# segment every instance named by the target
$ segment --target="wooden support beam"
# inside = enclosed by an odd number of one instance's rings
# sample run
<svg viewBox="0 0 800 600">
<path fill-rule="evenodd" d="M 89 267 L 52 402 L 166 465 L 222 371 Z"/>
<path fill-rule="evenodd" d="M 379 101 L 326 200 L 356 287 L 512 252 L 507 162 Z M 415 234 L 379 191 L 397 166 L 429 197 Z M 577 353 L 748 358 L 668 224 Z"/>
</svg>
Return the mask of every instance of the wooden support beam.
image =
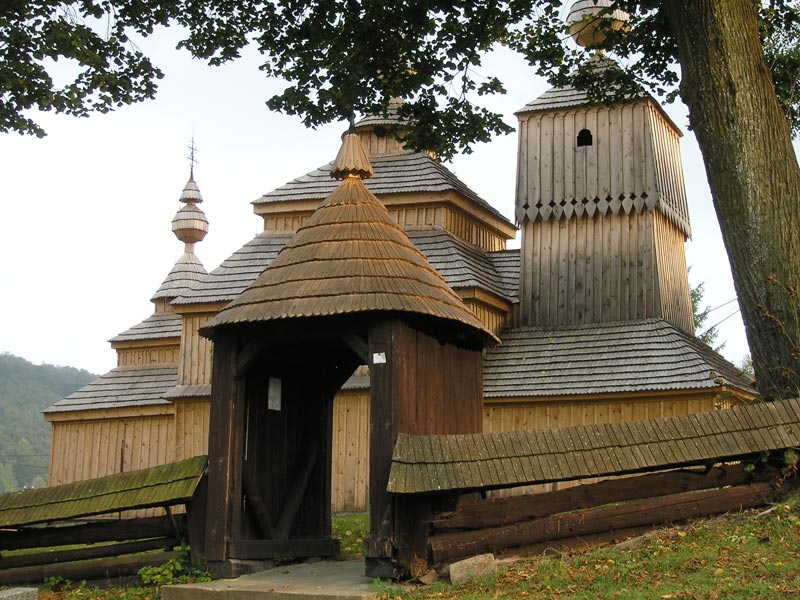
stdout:
<svg viewBox="0 0 800 600">
<path fill-rule="evenodd" d="M 205 531 L 207 516 L 208 476 L 204 475 L 200 481 L 191 500 L 187 503 L 186 508 L 187 535 L 188 535 L 192 564 L 199 567 L 206 563 L 204 555 L 205 547 Z"/>
<path fill-rule="evenodd" d="M 244 452 L 242 431 L 244 424 L 242 414 L 245 382 L 236 380 L 237 356 L 236 352 L 237 340 L 232 332 L 218 331 L 215 336 L 214 343 L 213 384 L 210 409 L 208 473 L 208 497 L 205 548 L 205 557 L 208 562 L 226 561 L 227 542 L 237 537 L 241 524 L 241 463 Z"/>
<path fill-rule="evenodd" d="M 245 461 L 243 468 L 243 480 L 245 496 L 248 509 L 253 517 L 260 534 L 263 538 L 271 538 L 275 537 L 275 530 L 266 504 L 259 490 L 250 464 Z"/>
<path fill-rule="evenodd" d="M 432 536 L 430 544 L 434 564 L 442 564 L 458 558 L 551 540 L 562 539 L 612 530 L 679 521 L 765 505 L 777 497 L 777 493 L 770 483 L 758 483 L 725 488 L 689 492 L 658 498 L 640 500 L 591 510 L 562 513 L 505 526 Z"/>
<path fill-rule="evenodd" d="M 165 550 L 171 549 L 181 543 L 176 537 L 170 537 L 98 546 L 93 546 L 61 551 L 48 551 L 40 553 L 0 557 L 0 569 L 6 569 L 63 563 L 147 552 L 160 549 Z"/>
<path fill-rule="evenodd" d="M 768 469 L 758 472 L 746 472 L 742 464 L 705 469 L 681 470 L 651 474 L 635 477 L 616 478 L 551 492 L 461 503 L 455 511 L 439 513 L 433 517 L 434 530 L 463 529 L 483 529 L 541 517 L 560 512 L 598 506 L 608 503 L 655 497 L 690 491 L 762 481 L 769 481 L 777 475 L 777 469 Z"/>
<path fill-rule="evenodd" d="M 261 339 L 256 339 L 247 344 L 238 355 L 236 362 L 236 373 L 235 378 L 242 379 L 260 356 L 266 346 L 266 342 Z"/>
<path fill-rule="evenodd" d="M 0 550 L 12 550 L 41 547 L 55 547 L 64 545 L 96 543 L 140 539 L 154 537 L 165 537 L 171 535 L 172 525 L 164 516 L 133 519 L 124 519 L 91 523 L 61 527 L 34 527 L 13 532 L 5 531 L 0 536 Z M 180 530 L 186 531 L 186 515 L 175 515 Z"/>
<path fill-rule="evenodd" d="M 173 532 L 176 537 L 179 541 L 179 543 L 183 543 L 184 539 L 182 533 L 179 528 L 177 522 L 170 506 L 166 506 L 162 508 L 164 508 L 167 518 L 172 526 Z"/>
<path fill-rule="evenodd" d="M 397 563 L 402 573 L 414 577 L 420 576 L 429 570 L 427 551 L 430 529 L 432 497 L 427 495 L 407 495 L 395 497 L 395 520 L 394 543 L 397 549 Z"/>
<path fill-rule="evenodd" d="M 368 343 L 364 338 L 350 330 L 341 332 L 340 336 L 347 346 L 356 354 L 363 364 L 367 365 L 370 364 L 369 357 L 369 350 Z"/>
<path fill-rule="evenodd" d="M 313 441 L 310 445 L 304 463 L 287 495 L 282 512 L 275 530 L 275 538 L 283 540 L 287 539 L 289 535 L 302 500 L 319 453 L 319 442 Z"/>
<path fill-rule="evenodd" d="M 60 577 L 71 580 L 81 580 L 102 579 L 136 574 L 142 567 L 162 565 L 172 559 L 179 560 L 181 556 L 181 552 L 167 552 L 156 554 L 127 556 L 64 564 L 43 565 L 10 569 L 0 571 L 0 585 L 7 585 L 28 582 L 41 582 L 51 577 Z"/>
</svg>

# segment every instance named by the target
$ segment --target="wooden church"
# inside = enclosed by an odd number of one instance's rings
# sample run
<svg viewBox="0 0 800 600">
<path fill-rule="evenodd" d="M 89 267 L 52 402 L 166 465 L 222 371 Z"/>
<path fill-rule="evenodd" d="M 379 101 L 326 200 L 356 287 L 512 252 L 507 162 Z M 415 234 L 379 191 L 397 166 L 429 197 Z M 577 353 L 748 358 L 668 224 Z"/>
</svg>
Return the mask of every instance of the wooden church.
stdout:
<svg viewBox="0 0 800 600">
<path fill-rule="evenodd" d="M 575 88 L 552 88 L 517 112 L 520 120 L 515 225 L 480 197 L 431 155 L 407 150 L 390 132 L 398 124 L 396 113 L 366 117 L 354 126 L 375 176 L 364 182 L 411 245 L 404 260 L 432 270 L 426 290 L 436 289 L 424 310 L 412 302 L 406 308 L 396 303 L 421 294 L 404 286 L 407 277 L 392 269 L 394 242 L 375 243 L 374 267 L 384 278 L 381 294 L 359 313 L 360 300 L 347 291 L 349 266 L 333 273 L 321 267 L 297 270 L 305 246 L 321 240 L 314 235 L 352 236 L 356 229 L 369 238 L 377 225 L 349 224 L 343 212 L 324 227 L 305 227 L 340 184 L 331 178 L 331 164 L 318 168 L 264 195 L 252 204 L 264 229 L 218 267 L 207 273 L 194 254 L 209 225 L 198 205 L 203 201 L 192 175 L 180 198 L 182 203 L 171 228 L 187 249 L 153 296 L 154 314 L 112 339 L 119 366 L 44 412 L 52 427 L 50 482 L 53 485 L 176 461 L 209 452 L 209 444 L 225 448 L 242 475 L 246 457 L 269 454 L 270 437 L 259 437 L 259 427 L 272 428 L 269 411 L 318 384 L 334 397 L 318 432 L 305 432 L 298 439 L 329 439 L 330 475 L 315 482 L 331 511 L 367 511 L 370 496 L 385 491 L 370 489 L 370 386 L 422 386 L 416 393 L 435 396 L 438 411 L 446 411 L 440 400 L 461 386 L 475 387 L 481 398 L 468 428 L 485 432 L 547 428 L 654 418 L 713 410 L 716 406 L 755 398 L 754 382 L 694 337 L 684 245 L 691 233 L 679 149 L 681 133 L 657 102 L 644 91 L 612 106 L 593 105 Z M 439 341 L 460 339 L 465 350 L 443 354 L 438 342 L 408 361 L 389 381 L 375 369 L 381 363 L 379 328 L 351 314 L 385 310 L 415 314 L 427 324 L 433 318 Z M 241 418 L 219 405 L 237 387 L 231 374 L 252 378 L 257 397 L 241 401 L 253 412 L 249 421 L 249 452 L 209 431 L 212 412 L 223 411 L 214 422 Z M 319 381 L 305 381 L 293 353 L 311 347 L 314 356 L 340 356 L 341 364 L 330 366 Z M 342 288 L 330 302 L 286 300 L 298 289 L 314 298 L 318 279 L 338 277 Z M 426 419 L 442 421 L 422 404 L 408 418 L 424 434 Z M 258 283 L 280 265 L 287 280 L 278 290 Z M 305 319 L 306 328 L 288 330 L 274 324 L 291 314 Z M 235 341 L 243 350 L 223 365 L 218 355 Z M 438 376 L 413 377 L 413 368 L 436 364 Z M 470 335 L 500 343 L 476 353 Z M 281 300 L 266 319 L 251 307 Z M 339 315 L 329 330 L 317 327 L 318 315 Z M 474 364 L 475 382 L 463 376 L 464 364 Z M 254 342 L 262 329 L 275 340 L 267 344 Z M 466 324 L 469 334 L 441 325 L 446 322 Z M 521 249 L 506 248 L 521 228 Z M 592 59 L 602 68 L 613 68 L 602 55 Z M 430 313 L 430 306 L 451 306 L 441 314 Z M 300 416 L 284 412 L 288 427 Z M 275 478 L 288 481 L 286 472 L 276 468 Z M 325 525 L 305 520 L 312 531 Z M 281 357 L 280 340 L 291 350 Z M 348 251 L 364 247 L 360 237 Z"/>
</svg>

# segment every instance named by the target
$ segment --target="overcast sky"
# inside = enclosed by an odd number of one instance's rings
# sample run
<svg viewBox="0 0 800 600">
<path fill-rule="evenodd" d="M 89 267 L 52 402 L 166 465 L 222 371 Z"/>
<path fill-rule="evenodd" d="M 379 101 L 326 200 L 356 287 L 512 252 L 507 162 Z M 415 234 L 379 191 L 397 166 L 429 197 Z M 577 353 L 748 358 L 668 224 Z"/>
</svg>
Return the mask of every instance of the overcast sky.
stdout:
<svg viewBox="0 0 800 600">
<path fill-rule="evenodd" d="M 166 73 L 155 100 L 82 119 L 46 114 L 34 115 L 50 134 L 44 139 L 0 133 L 0 254 L 3 266 L 0 281 L 0 349 L 39 363 L 74 366 L 103 374 L 117 364 L 107 340 L 153 313 L 150 298 L 184 249 L 171 232 L 170 221 L 180 206 L 178 198 L 189 174 L 187 147 L 193 135 L 198 148 L 195 178 L 204 197 L 202 208 L 210 221 L 209 235 L 195 250 L 209 272 L 260 231 L 262 221 L 252 213 L 251 200 L 334 159 L 345 123 L 308 131 L 297 118 L 270 113 L 263 102 L 282 88 L 279 82 L 267 80 L 258 70 L 258 55 L 249 55 L 231 65 L 215 69 L 174 50 L 177 34 L 163 31 L 140 45 Z M 705 282 L 707 305 L 715 307 L 736 297 L 708 189 L 702 159 L 692 134 L 686 130 L 686 107 L 675 103 L 666 110 L 685 133 L 682 150 L 694 239 L 686 245 L 692 283 Z M 476 147 L 474 154 L 456 158 L 448 167 L 490 203 L 513 221 L 517 138 L 513 134 Z M 500 50 L 486 59 L 485 72 L 499 75 L 507 84 L 508 94 L 487 101 L 515 127 L 514 112 L 548 88 L 519 57 Z M 721 325 L 719 341 L 727 343 L 722 354 L 737 364 L 748 351 L 738 312 Z M 735 302 L 711 313 L 709 324 L 719 321 L 738 310 Z"/>
</svg>

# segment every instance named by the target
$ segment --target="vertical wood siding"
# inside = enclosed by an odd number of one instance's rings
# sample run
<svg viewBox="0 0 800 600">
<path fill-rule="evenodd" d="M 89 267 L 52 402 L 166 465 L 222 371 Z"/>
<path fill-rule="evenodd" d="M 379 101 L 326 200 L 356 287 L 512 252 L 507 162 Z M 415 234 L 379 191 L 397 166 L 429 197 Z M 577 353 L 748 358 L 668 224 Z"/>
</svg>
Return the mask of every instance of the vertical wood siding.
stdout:
<svg viewBox="0 0 800 600">
<path fill-rule="evenodd" d="M 179 461 L 196 456 L 208 454 L 209 419 L 210 413 L 210 399 L 203 400 L 180 400 L 175 402 L 175 418 L 174 422 L 176 443 L 175 448 L 175 460 Z"/>
<path fill-rule="evenodd" d="M 117 366 L 132 366 L 153 364 L 174 363 L 178 363 L 180 350 L 178 343 L 177 345 L 154 348 L 140 349 L 117 349 Z"/>
<path fill-rule="evenodd" d="M 650 211 L 637 214 L 549 221 L 525 222 L 522 231 L 522 264 L 526 265 L 521 278 L 519 315 L 523 325 L 539 325 L 556 326 L 661 317 L 660 293 L 655 250 L 654 215 Z M 671 247 L 673 251 L 683 253 L 682 243 L 680 248 Z"/>
<path fill-rule="evenodd" d="M 368 156 L 372 156 L 394 154 L 400 154 L 405 151 L 403 143 L 388 134 L 381 137 L 376 136 L 373 129 L 365 131 L 359 131 L 360 140 Z M 388 131 L 388 127 L 385 129 Z"/>
<path fill-rule="evenodd" d="M 662 418 L 704 412 L 714 409 L 717 401 L 713 394 L 695 396 L 660 398 L 633 398 L 629 400 L 545 401 L 532 400 L 505 404 L 495 402 L 484 404 L 483 425 L 485 433 L 506 431 L 547 429 L 592 424 L 613 423 L 636 420 Z M 492 492 L 497 497 L 535 493 L 568 487 L 576 483 L 567 483 L 530 486 Z"/>
<path fill-rule="evenodd" d="M 655 218 L 656 242 L 656 249 L 658 264 L 658 274 L 660 281 L 660 289 L 664 291 L 669 289 L 670 293 L 662 293 L 661 297 L 663 318 L 694 336 L 694 325 L 684 246 L 684 236 L 663 215 L 656 213 Z"/>
<path fill-rule="evenodd" d="M 213 361 L 213 342 L 199 335 L 198 330 L 209 321 L 213 315 L 205 314 L 184 314 L 183 319 L 178 376 L 178 385 L 196 385 L 207 384 L 211 382 L 211 373 Z"/>
<path fill-rule="evenodd" d="M 169 416 L 53 422 L 50 486 L 119 472 L 123 446 L 125 454 L 124 471 L 152 466 L 207 453 L 209 402 L 205 400 L 176 402 L 175 417 Z M 533 399 L 511 403 L 493 402 L 484 405 L 482 415 L 484 432 L 497 432 L 521 429 L 538 429 L 655 418 L 703 412 L 715 408 L 715 396 L 708 395 L 647 399 L 543 402 Z M 335 398 L 333 414 L 332 511 L 337 512 L 365 512 L 368 508 L 369 420 L 369 390 L 341 391 Z M 512 493 L 532 492 L 530 488 L 520 488 Z"/>
<path fill-rule="evenodd" d="M 49 485 L 52 486 L 160 465 L 175 461 L 175 443 L 172 415 L 161 415 L 98 420 L 53 422 Z M 152 516 L 164 513 L 161 508 L 125 512 L 121 515 L 127 518 Z"/>
<path fill-rule="evenodd" d="M 599 106 L 558 112 L 534 113 L 521 118 L 518 161 L 517 204 L 522 209 L 541 205 L 543 219 L 577 216 L 582 216 L 581 201 L 597 199 L 603 201 L 598 207 L 606 206 L 615 214 L 621 210 L 627 212 L 634 206 L 639 211 L 646 202 L 653 206 L 657 198 L 659 184 L 676 188 L 675 178 L 682 179 L 682 173 L 662 171 L 660 181 L 656 180 L 653 129 L 664 141 L 659 152 L 672 142 L 664 131 L 670 127 L 644 101 L 611 107 Z M 578 133 L 586 128 L 592 133 L 592 144 L 578 147 L 576 142 Z M 661 120 L 652 124 L 654 114 Z M 674 162 L 673 154 L 669 154 L 668 159 Z M 590 202 L 589 211 L 595 211 Z M 518 212 L 518 221 L 523 213 Z M 577 205 L 570 205 L 576 199 Z"/>
<path fill-rule="evenodd" d="M 481 303 L 467 299 L 464 302 L 467 307 L 471 311 L 479 318 L 485 327 L 497 335 L 507 325 L 508 313 L 492 307 L 488 307 Z"/>
<path fill-rule="evenodd" d="M 341 392 L 334 398 L 333 419 L 332 510 L 336 512 L 362 512 L 368 509 L 369 421 L 369 390 L 354 392 Z"/>
<path fill-rule="evenodd" d="M 267 214 L 263 215 L 264 225 L 264 231 L 271 232 L 291 232 L 296 231 L 310 214 L 295 214 L 273 215 Z"/>
<path fill-rule="evenodd" d="M 506 239 L 502 236 L 478 221 L 443 204 L 445 198 L 431 197 L 429 198 L 420 198 L 420 202 L 427 201 L 428 205 L 409 206 L 399 205 L 393 206 L 390 198 L 385 198 L 388 211 L 394 220 L 403 227 L 422 226 L 437 226 L 449 231 L 458 237 L 487 251 L 500 251 L 506 249 Z M 264 231 L 279 232 L 295 232 L 311 214 L 295 214 L 264 215 Z M 439 202 L 439 205 L 430 205 L 434 202 Z"/>
<path fill-rule="evenodd" d="M 140 469 L 175 461 L 175 443 L 172 415 L 101 419 L 97 420 L 52 422 L 52 440 L 49 485 L 57 485 Z"/>
</svg>

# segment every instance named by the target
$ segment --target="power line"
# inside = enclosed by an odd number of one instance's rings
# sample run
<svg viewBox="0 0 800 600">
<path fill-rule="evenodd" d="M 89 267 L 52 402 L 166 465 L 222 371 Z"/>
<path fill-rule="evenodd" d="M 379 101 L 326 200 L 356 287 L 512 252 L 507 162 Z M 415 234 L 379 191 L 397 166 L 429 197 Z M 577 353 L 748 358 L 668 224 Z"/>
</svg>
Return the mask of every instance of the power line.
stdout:
<svg viewBox="0 0 800 600">
<path fill-rule="evenodd" d="M 729 319 L 741 311 L 738 307 L 736 310 L 714 324 L 710 326 L 702 333 L 697 336 L 698 337 L 704 335 Z"/>
<path fill-rule="evenodd" d="M 738 298 L 734 297 L 734 298 L 728 301 L 724 302 L 724 303 L 712 308 L 710 308 L 706 311 L 706 315 L 718 309 L 728 305 L 738 300 Z"/>
</svg>

